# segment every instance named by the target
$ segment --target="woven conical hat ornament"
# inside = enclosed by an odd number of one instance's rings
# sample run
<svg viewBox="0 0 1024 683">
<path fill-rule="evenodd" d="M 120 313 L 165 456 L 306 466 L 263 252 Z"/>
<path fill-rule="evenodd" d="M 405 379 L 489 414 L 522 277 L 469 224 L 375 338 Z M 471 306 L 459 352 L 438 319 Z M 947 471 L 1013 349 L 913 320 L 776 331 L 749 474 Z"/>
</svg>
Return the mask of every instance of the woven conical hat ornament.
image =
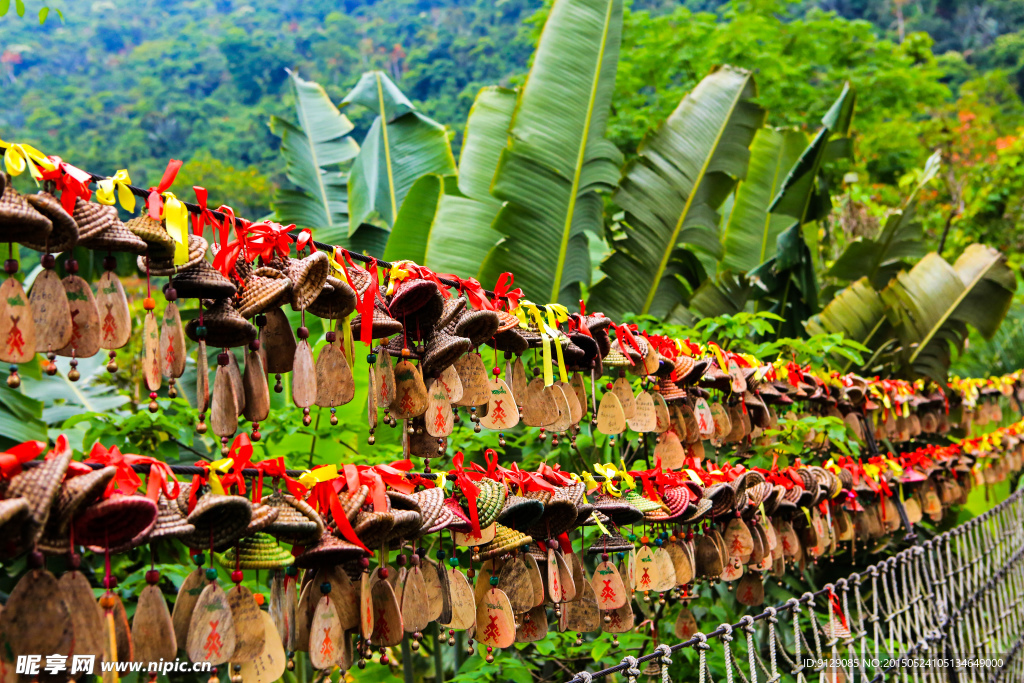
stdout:
<svg viewBox="0 0 1024 683">
<path fill-rule="evenodd" d="M 240 316 L 227 299 L 220 299 L 209 309 L 202 311 L 200 317 L 191 320 L 186 326 L 185 330 L 188 337 L 194 341 L 204 338 L 210 347 L 235 347 L 244 346 L 256 339 L 257 333 L 256 327 Z"/>
<path fill-rule="evenodd" d="M 26 240 L 36 240 L 49 235 L 53 228 L 52 223 L 49 219 L 32 207 L 26 200 L 13 186 L 7 174 L 0 174 L 0 233 L 0 241 L 11 243 Z"/>
<path fill-rule="evenodd" d="M 45 527 L 58 493 L 66 471 L 71 461 L 72 452 L 63 434 L 58 439 L 55 448 L 47 454 L 47 458 L 40 465 L 25 470 L 11 479 L 4 495 L 9 499 L 23 497 L 29 502 L 29 522 L 23 526 L 23 545 L 28 548 L 39 539 Z"/>
<path fill-rule="evenodd" d="M 42 236 L 42 240 L 36 235 L 19 241 L 22 245 L 35 250 L 48 253 L 68 251 L 76 245 L 79 239 L 79 228 L 73 217 L 67 213 L 59 201 L 49 192 L 44 191 L 34 195 L 30 195 L 25 198 L 38 212 L 51 220 L 53 230 Z"/>
<path fill-rule="evenodd" d="M 296 310 L 305 310 L 321 293 L 327 281 L 330 269 L 329 259 L 326 252 L 319 251 L 300 259 L 287 259 L 284 271 L 285 275 L 292 281 L 291 296 L 292 307 Z"/>
</svg>

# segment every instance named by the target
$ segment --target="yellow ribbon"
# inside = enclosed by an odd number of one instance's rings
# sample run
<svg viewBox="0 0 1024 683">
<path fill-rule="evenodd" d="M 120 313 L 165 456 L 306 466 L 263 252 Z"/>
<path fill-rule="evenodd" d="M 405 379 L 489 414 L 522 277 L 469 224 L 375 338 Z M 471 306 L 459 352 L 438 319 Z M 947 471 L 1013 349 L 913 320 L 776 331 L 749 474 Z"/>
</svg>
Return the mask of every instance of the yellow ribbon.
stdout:
<svg viewBox="0 0 1024 683">
<path fill-rule="evenodd" d="M 173 263 L 179 265 L 186 263 L 188 259 L 187 232 L 188 228 L 188 214 L 186 206 L 170 192 L 165 192 L 163 196 L 165 200 L 164 205 L 164 217 L 167 231 L 176 243 L 175 248 Z"/>
<path fill-rule="evenodd" d="M 312 489 L 318 483 L 336 479 L 339 475 L 336 465 L 332 464 L 313 470 L 308 470 L 298 477 L 298 481 L 308 489 Z"/>
<path fill-rule="evenodd" d="M 623 484 L 630 490 L 635 490 L 636 486 L 635 479 L 629 474 L 628 469 L 623 459 L 620 458 L 621 469 L 617 472 Z"/>
<path fill-rule="evenodd" d="M 545 386 L 553 385 L 553 376 L 551 346 L 551 340 L 543 317 L 537 305 L 529 301 L 522 300 L 516 314 L 523 325 L 528 320 L 527 315 L 532 317 L 540 333 L 542 344 L 543 373 Z"/>
<path fill-rule="evenodd" d="M 131 180 L 127 169 L 121 169 L 112 177 L 105 178 L 97 182 L 96 198 L 98 203 L 106 205 L 115 205 L 115 196 L 122 208 L 129 212 L 135 212 L 135 196 L 130 189 Z"/>
<path fill-rule="evenodd" d="M 563 350 L 559 339 L 561 336 L 557 330 L 557 326 L 559 322 L 564 322 L 568 320 L 568 310 L 564 305 L 556 304 L 547 304 L 545 307 L 547 315 L 548 328 L 547 332 L 555 338 L 555 347 L 557 359 L 560 381 L 564 383 L 568 383 L 568 379 L 563 356 Z"/>
<path fill-rule="evenodd" d="M 606 479 L 602 482 L 604 491 L 607 494 L 616 497 L 621 497 L 622 494 L 614 484 L 614 479 L 617 473 L 617 467 L 613 464 L 604 465 L 596 463 L 593 467 L 594 471 L 601 475 Z"/>
<path fill-rule="evenodd" d="M 0 140 L 0 148 L 5 148 L 4 162 L 7 173 L 13 177 L 21 174 L 28 167 L 30 173 L 35 180 L 42 180 L 42 174 L 38 167 L 46 171 L 53 171 L 57 167 L 40 151 L 31 145 L 19 143 L 10 143 Z"/>
<path fill-rule="evenodd" d="M 209 483 L 212 494 L 224 495 L 225 491 L 221 482 L 217 474 L 227 474 L 232 466 L 234 461 L 230 458 L 225 458 L 211 462 L 209 465 L 210 472 L 209 477 Z"/>
<path fill-rule="evenodd" d="M 880 473 L 880 469 L 877 465 L 870 463 L 863 465 L 864 472 L 867 477 L 876 482 L 879 478 Z"/>
<path fill-rule="evenodd" d="M 887 457 L 884 461 L 886 464 L 888 469 L 897 477 L 902 476 L 904 471 L 901 465 L 896 461 Z"/>
<path fill-rule="evenodd" d="M 703 482 L 699 476 L 694 470 L 690 469 L 686 469 L 685 472 L 690 480 L 695 483 L 703 487 Z"/>
</svg>

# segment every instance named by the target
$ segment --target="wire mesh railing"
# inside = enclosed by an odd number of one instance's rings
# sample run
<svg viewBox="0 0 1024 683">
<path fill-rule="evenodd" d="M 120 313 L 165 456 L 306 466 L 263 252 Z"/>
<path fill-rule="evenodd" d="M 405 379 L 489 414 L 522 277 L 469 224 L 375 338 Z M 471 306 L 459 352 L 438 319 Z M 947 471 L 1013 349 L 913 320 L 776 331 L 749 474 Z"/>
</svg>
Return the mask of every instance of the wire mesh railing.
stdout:
<svg viewBox="0 0 1024 683">
<path fill-rule="evenodd" d="M 1018 491 L 982 515 L 858 572 L 778 605 L 670 646 L 665 644 L 639 657 L 626 656 L 618 665 L 595 672 L 578 672 L 568 683 L 586 683 L 615 674 L 623 674 L 632 683 L 643 675 L 655 675 L 670 683 L 672 655 L 688 650 L 696 651 L 697 667 L 676 674 L 676 681 L 766 683 L 784 680 L 826 683 L 874 683 L 882 681 L 945 682 L 1024 681 L 1024 490 Z"/>
</svg>

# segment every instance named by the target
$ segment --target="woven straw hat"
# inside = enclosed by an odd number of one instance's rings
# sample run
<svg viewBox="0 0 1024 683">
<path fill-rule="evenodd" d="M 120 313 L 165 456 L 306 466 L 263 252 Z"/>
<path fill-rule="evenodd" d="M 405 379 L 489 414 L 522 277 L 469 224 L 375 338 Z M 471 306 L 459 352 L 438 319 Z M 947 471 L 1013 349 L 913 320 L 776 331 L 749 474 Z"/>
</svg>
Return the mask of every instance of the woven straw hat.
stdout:
<svg viewBox="0 0 1024 683">
<path fill-rule="evenodd" d="M 148 538 L 150 542 L 163 538 L 177 538 L 194 532 L 195 528 L 181 513 L 176 501 L 168 498 L 161 492 L 157 504 L 158 511 L 156 523 Z"/>
<path fill-rule="evenodd" d="M 406 494 L 399 491 L 389 490 L 386 493 L 392 510 L 410 510 L 419 513 L 421 512 L 419 499 L 412 494 Z"/>
<path fill-rule="evenodd" d="M 0 201 L 0 240 L 7 242 L 21 242 L 25 239 L 38 240 L 49 235 L 53 228 L 51 220 L 35 209 L 14 187 L 6 175 L 0 174 L 4 179 Z"/>
<path fill-rule="evenodd" d="M 287 260 L 284 270 L 285 275 L 292 281 L 291 296 L 291 304 L 295 310 L 302 310 L 307 308 L 321 293 L 327 281 L 330 270 L 330 265 L 327 253 L 322 251 L 317 251 L 301 259 L 292 258 Z"/>
<path fill-rule="evenodd" d="M 408 332 L 419 337 L 429 333 L 439 320 L 443 312 L 444 300 L 437 285 L 431 280 L 407 278 L 395 284 L 388 306 L 391 315 L 404 324 Z M 397 262 L 395 266 L 400 267 L 402 262 Z"/>
<path fill-rule="evenodd" d="M 667 510 L 661 509 L 645 513 L 646 518 L 651 521 L 664 522 L 674 521 L 680 519 L 686 512 L 689 507 L 690 499 L 690 491 L 684 486 L 675 486 L 666 488 L 662 495 L 662 500 Z"/>
<path fill-rule="evenodd" d="M 627 492 L 623 497 L 624 501 L 632 505 L 645 514 L 659 512 L 667 512 L 667 508 L 659 502 L 654 501 L 632 490 Z"/>
<path fill-rule="evenodd" d="M 504 484 L 484 477 L 475 483 L 479 491 L 476 498 L 478 520 L 481 527 L 488 526 L 496 521 L 503 508 L 509 490 Z M 456 497 L 462 502 L 469 505 L 460 489 L 456 489 Z"/>
<path fill-rule="evenodd" d="M 459 336 L 453 336 L 444 330 L 438 330 L 426 343 L 426 349 L 424 354 L 422 372 L 428 376 L 438 375 L 445 369 L 452 364 L 461 356 L 468 352 L 472 346 L 470 339 Z"/>
<path fill-rule="evenodd" d="M 370 273 L 363 268 L 346 266 L 345 271 L 347 276 L 348 282 L 355 291 L 359 299 L 368 290 L 372 282 L 372 277 Z"/>
<path fill-rule="evenodd" d="M 395 523 L 394 515 L 391 511 L 383 512 L 374 512 L 360 511 L 357 515 L 353 528 L 360 541 L 369 548 L 379 547 L 388 540 Z"/>
<path fill-rule="evenodd" d="M 172 256 L 175 249 L 175 241 L 167 231 L 162 220 L 157 220 L 150 217 L 146 211 L 139 216 L 130 219 L 124 226 L 148 244 L 150 255 L 159 258 Z"/>
<path fill-rule="evenodd" d="M 292 281 L 279 271 L 269 267 L 262 267 L 255 270 L 253 274 L 243 282 L 241 295 L 238 300 L 238 313 L 245 318 L 250 318 L 258 314 L 279 306 L 286 300 L 292 287 Z"/>
<path fill-rule="evenodd" d="M 232 347 L 245 346 L 257 338 L 257 332 L 256 327 L 243 318 L 229 303 L 227 299 L 220 299 L 203 314 L 203 325 L 207 328 L 206 343 L 211 347 Z M 187 323 L 185 331 L 190 339 L 197 342 L 196 328 L 200 325 L 198 317 Z"/>
<path fill-rule="evenodd" d="M 276 508 L 279 513 L 266 529 L 266 532 L 283 541 L 295 544 L 305 545 L 316 541 L 324 532 L 324 524 L 320 515 L 307 503 L 288 494 L 277 491 L 262 501 L 268 506 Z"/>
<path fill-rule="evenodd" d="M 605 553 L 628 552 L 634 549 L 634 544 L 620 534 L 616 533 L 612 534 L 602 534 L 595 539 L 586 552 L 591 555 L 599 555 Z"/>
<path fill-rule="evenodd" d="M 155 525 L 157 518 L 157 505 L 147 497 L 139 495 L 125 495 L 115 494 L 109 498 L 89 506 L 72 521 L 76 543 L 80 543 L 95 551 L 103 551 L 108 549 L 112 552 L 121 552 L 144 542 Z"/>
<path fill-rule="evenodd" d="M 600 349 L 597 342 L 594 337 L 577 330 L 568 334 L 568 337 L 574 345 L 578 347 L 583 355 L 576 363 L 578 367 L 589 367 L 590 362 L 598 358 L 600 354 Z"/>
<path fill-rule="evenodd" d="M 189 268 L 179 270 L 172 280 L 172 284 L 180 298 L 200 298 L 223 299 L 233 296 L 237 290 L 236 285 L 214 268 L 206 260 L 201 260 Z"/>
<path fill-rule="evenodd" d="M 400 541 L 404 539 L 410 539 L 419 536 L 419 532 L 422 526 L 422 518 L 419 512 L 412 510 L 407 510 L 397 509 L 390 512 L 393 517 L 393 526 L 387 537 L 389 541 Z"/>
<path fill-rule="evenodd" d="M 710 513 L 711 517 L 716 517 L 720 515 L 729 513 L 735 510 L 736 491 L 729 484 L 723 483 L 718 483 L 710 485 L 705 491 L 704 497 L 712 502 L 712 507 Z"/>
<path fill-rule="evenodd" d="M 297 567 L 306 569 L 326 567 L 333 567 L 351 560 L 362 558 L 366 554 L 363 549 L 345 540 L 330 534 L 324 534 L 316 545 L 308 548 L 294 560 Z"/>
<path fill-rule="evenodd" d="M 240 569 L 274 569 L 286 567 L 294 563 L 292 554 L 280 546 L 276 540 L 270 535 L 265 533 L 256 533 L 240 540 L 236 546 L 230 548 L 223 554 L 218 557 L 221 564 L 233 570 L 236 566 Z"/>
<path fill-rule="evenodd" d="M 379 303 L 376 303 L 373 310 L 371 338 L 376 339 L 384 338 L 401 332 L 403 328 L 401 323 L 390 316 L 382 307 Z M 352 329 L 353 337 L 357 339 L 361 337 L 362 315 L 360 314 L 355 317 L 352 322 Z"/>
<path fill-rule="evenodd" d="M 467 304 L 467 298 L 464 294 L 460 296 L 449 297 L 444 300 L 441 316 L 436 325 L 437 328 L 443 328 L 447 327 L 455 321 L 464 310 Z"/>
<path fill-rule="evenodd" d="M 104 205 L 94 202 L 88 202 L 78 197 L 72 217 L 78 225 L 79 241 L 87 239 L 96 235 L 115 221 L 119 220 L 117 210 L 114 206 Z"/>
<path fill-rule="evenodd" d="M 675 381 L 680 382 L 690 374 L 696 364 L 696 359 L 691 356 L 681 353 L 673 360 L 673 372 Z"/>
<path fill-rule="evenodd" d="M 662 378 L 659 382 L 657 390 L 666 401 L 680 400 L 685 398 L 685 393 L 680 389 L 678 385 L 668 378 Z"/>
<path fill-rule="evenodd" d="M 326 282 L 318 296 L 306 307 L 307 312 L 324 319 L 342 319 L 354 311 L 357 303 L 356 294 L 352 287 L 342 280 L 328 275 Z"/>
<path fill-rule="evenodd" d="M 392 358 L 405 358 L 409 360 L 422 360 L 424 355 L 422 352 L 425 346 L 418 345 L 414 342 L 411 347 L 406 347 L 406 341 L 402 335 L 396 335 L 390 339 L 381 347 L 387 350 Z M 403 357 L 403 351 L 407 352 Z"/>
<path fill-rule="evenodd" d="M 499 320 L 499 327 L 488 343 L 498 350 L 520 355 L 529 349 L 529 342 L 519 327 L 519 319 L 514 315 L 503 310 L 497 312 Z"/>
<path fill-rule="evenodd" d="M 252 516 L 245 533 L 246 536 L 253 535 L 266 529 L 275 521 L 278 516 L 279 512 L 278 508 L 267 505 L 263 503 L 255 503 L 252 507 Z"/>
<path fill-rule="evenodd" d="M 540 500 L 517 495 L 511 493 L 506 499 L 504 506 L 497 519 L 498 523 L 514 529 L 522 530 L 529 528 L 538 522 L 544 514 L 544 503 Z"/>
<path fill-rule="evenodd" d="M 643 520 L 643 513 L 634 506 L 624 501 L 620 498 L 616 498 L 605 494 L 596 494 L 592 496 L 591 501 L 596 510 L 608 516 L 615 525 L 622 526 L 633 524 Z"/>
<path fill-rule="evenodd" d="M 59 492 L 50 514 L 47 526 L 47 536 L 53 530 L 57 535 L 66 534 L 73 518 L 82 507 L 98 500 L 103 494 L 105 489 L 116 473 L 116 467 L 109 466 L 77 476 L 66 478 Z"/>
<path fill-rule="evenodd" d="M 609 351 L 602 358 L 602 365 L 606 368 L 611 368 L 615 369 L 629 367 L 631 364 L 629 358 L 620 351 L 617 345 L 612 345 Z"/>
<path fill-rule="evenodd" d="M 570 499 L 553 495 L 545 502 L 544 512 L 540 519 L 530 528 L 529 532 L 534 538 L 543 539 L 555 538 L 573 527 L 577 516 L 577 507 Z M 532 497 L 532 492 L 527 492 L 526 497 Z"/>
<path fill-rule="evenodd" d="M 37 466 L 26 469 L 11 479 L 5 494 L 6 498 L 25 497 L 29 505 L 29 520 L 25 527 L 24 539 L 25 545 L 29 547 L 39 540 L 48 520 L 53 504 L 57 497 L 63 479 L 72 457 L 71 448 L 66 448 L 64 453 L 59 453 Z"/>
<path fill-rule="evenodd" d="M 505 526 L 496 522 L 494 539 L 480 548 L 478 557 L 481 561 L 510 552 L 519 548 L 530 544 L 533 540 L 530 536 L 519 531 Z"/>
<path fill-rule="evenodd" d="M 193 533 L 181 537 L 182 542 L 188 547 L 196 549 L 207 549 L 212 546 L 215 550 L 224 550 L 246 533 L 252 517 L 252 506 L 249 500 L 241 496 L 233 495 L 219 495 L 208 493 L 200 498 L 192 511 L 188 516 L 188 521 L 196 528 Z M 187 499 L 187 493 L 183 490 L 182 495 Z"/>
<path fill-rule="evenodd" d="M 489 310 L 463 310 L 459 316 L 449 325 L 451 331 L 454 335 L 469 338 L 474 348 L 492 339 L 500 327 L 500 321 L 497 313 Z"/>
<path fill-rule="evenodd" d="M 419 510 L 421 515 L 421 528 L 425 530 L 430 529 L 438 520 L 441 516 L 444 509 L 445 492 L 443 488 L 435 487 L 426 489 L 413 493 L 410 497 L 416 500 L 419 506 Z"/>
<path fill-rule="evenodd" d="M 40 240 L 29 237 L 21 241 L 22 245 L 37 251 L 48 252 L 61 252 L 69 250 L 77 244 L 79 237 L 79 228 L 72 216 L 66 212 L 60 202 L 48 191 L 25 197 L 28 203 L 40 213 L 49 219 L 52 224 L 52 231 L 46 235 Z"/>
<path fill-rule="evenodd" d="M 142 272 L 147 272 L 151 275 L 158 276 L 172 276 L 198 265 L 199 261 L 203 260 L 208 248 L 208 243 L 204 238 L 198 235 L 188 235 L 188 258 L 186 262 L 179 265 L 175 265 L 172 258 L 164 258 L 158 259 L 140 255 L 137 260 L 138 269 Z"/>
<path fill-rule="evenodd" d="M 138 254 L 153 252 L 148 244 L 129 230 L 121 221 L 115 213 L 108 225 L 98 232 L 89 237 L 79 237 L 79 245 L 97 251 L 122 252 Z"/>
<path fill-rule="evenodd" d="M 711 511 L 713 504 L 711 500 L 707 498 L 700 498 L 693 503 L 692 509 L 682 520 L 683 523 L 691 524 L 702 519 Z"/>
<path fill-rule="evenodd" d="M 350 522 L 354 522 L 360 510 L 365 503 L 369 493 L 369 487 L 365 485 L 361 485 L 356 489 L 348 492 L 340 496 L 341 503 L 346 515 Z"/>
</svg>

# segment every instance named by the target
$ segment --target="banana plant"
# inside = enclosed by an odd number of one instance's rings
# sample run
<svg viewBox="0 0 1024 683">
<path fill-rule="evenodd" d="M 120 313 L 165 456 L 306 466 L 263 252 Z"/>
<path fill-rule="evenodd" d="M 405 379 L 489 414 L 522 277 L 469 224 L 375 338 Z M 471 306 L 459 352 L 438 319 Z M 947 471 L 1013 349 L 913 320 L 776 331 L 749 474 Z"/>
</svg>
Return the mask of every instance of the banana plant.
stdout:
<svg viewBox="0 0 1024 683">
<path fill-rule="evenodd" d="M 757 93 L 751 72 L 724 65 L 703 79 L 653 135 L 640 144 L 637 159 L 626 166 L 620 185 L 613 199 L 624 212 L 624 238 L 615 242 L 616 250 L 601 266 L 607 277 L 592 288 L 591 304 L 615 318 L 630 310 L 664 319 L 685 299 L 685 288 L 678 279 L 697 270 L 693 261 L 703 256 L 711 271 L 721 255 L 718 209 L 740 179 L 746 176 L 752 140 L 764 122 L 765 111 L 753 101 Z"/>
<path fill-rule="evenodd" d="M 591 270 L 586 232 L 603 233 L 603 205 L 599 193 L 612 190 L 618 182 L 621 153 L 604 137 L 616 73 L 622 29 L 622 0 L 556 0 L 546 21 L 527 81 L 519 93 L 508 137 L 489 191 L 502 204 L 493 224 L 501 240 L 491 251 L 482 270 L 485 281 L 491 281 L 504 271 L 514 271 L 517 284 L 536 297 L 566 303 L 575 302 L 581 290 L 580 283 L 589 284 Z"/>
<path fill-rule="evenodd" d="M 421 177 L 411 188 L 399 211 L 385 255 L 387 260 L 410 259 L 423 264 L 437 272 L 451 272 L 463 277 L 479 277 L 482 264 L 500 237 L 491 226 L 502 204 L 490 194 L 490 188 L 507 135 L 516 101 L 516 91 L 498 87 L 485 87 L 478 93 L 467 119 L 459 161 L 458 178 L 433 174 Z"/>
<path fill-rule="evenodd" d="M 907 259 L 920 259 L 926 252 L 923 229 L 916 216 L 917 204 L 920 192 L 938 173 L 941 162 L 941 151 L 936 151 L 927 161 L 912 192 L 905 200 L 900 210 L 889 215 L 882 229 L 876 237 L 868 239 L 859 239 L 850 243 L 825 275 L 847 281 L 866 276 L 876 289 L 881 289 L 901 270 L 908 267 Z"/>
<path fill-rule="evenodd" d="M 881 296 L 867 277 L 862 277 L 837 293 L 821 312 L 809 318 L 804 325 L 810 335 L 838 333 L 867 347 L 872 354 L 863 368 L 870 368 L 896 345 L 893 336 L 892 327 L 886 315 L 885 304 Z M 834 358 L 844 372 L 855 368 L 851 359 Z"/>
<path fill-rule="evenodd" d="M 429 174 L 447 175 L 455 173 L 455 163 L 451 151 L 447 132 L 442 125 L 419 113 L 411 102 L 383 71 L 371 71 L 364 74 L 342 102 L 343 108 L 354 104 L 368 108 L 377 114 L 353 162 L 348 181 L 349 237 L 353 237 L 364 224 L 372 220 L 389 231 L 394 224 L 405 197 L 418 179 Z"/>
</svg>

